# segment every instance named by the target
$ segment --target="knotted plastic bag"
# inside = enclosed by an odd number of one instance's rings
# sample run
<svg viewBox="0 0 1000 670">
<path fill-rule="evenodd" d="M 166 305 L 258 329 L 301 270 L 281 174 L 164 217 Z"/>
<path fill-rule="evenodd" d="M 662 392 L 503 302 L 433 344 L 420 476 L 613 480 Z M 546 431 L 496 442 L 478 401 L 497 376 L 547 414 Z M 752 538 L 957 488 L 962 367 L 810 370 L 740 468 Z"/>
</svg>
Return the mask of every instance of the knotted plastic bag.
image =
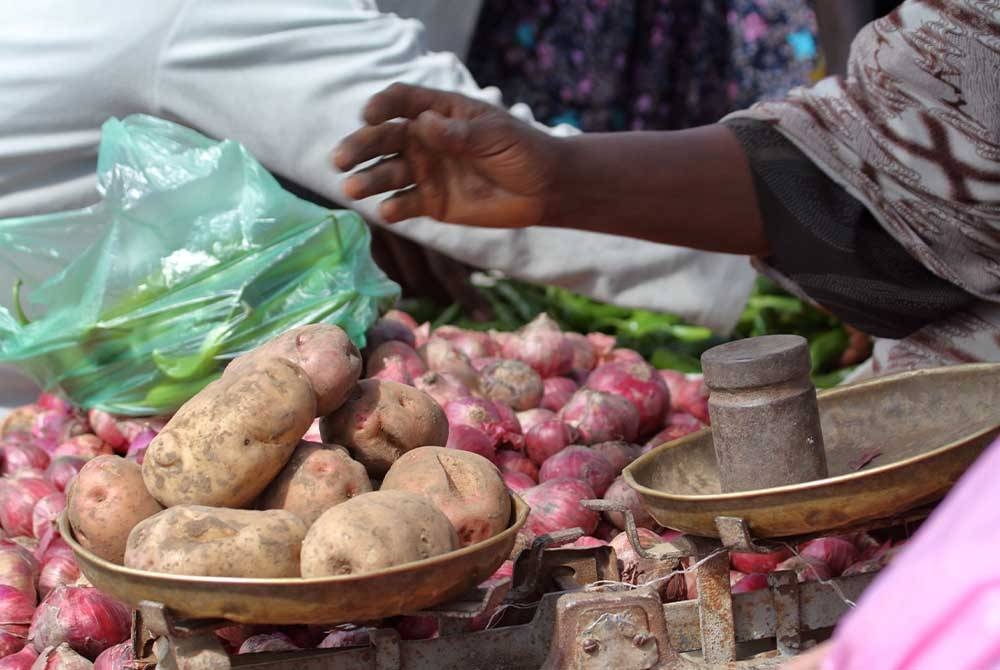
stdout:
<svg viewBox="0 0 1000 670">
<path fill-rule="evenodd" d="M 237 142 L 214 142 L 196 132 L 161 119 L 140 115 L 110 120 L 103 126 L 98 165 L 99 204 L 81 210 L 0 221 L 0 276 L 15 284 L 10 309 L 0 306 L 0 360 L 18 367 L 46 389 L 59 390 L 78 405 L 131 415 L 169 414 L 217 376 L 230 359 L 295 326 L 320 322 L 340 325 L 360 347 L 368 327 L 398 296 L 399 288 L 378 269 L 370 255 L 370 231 L 355 212 L 326 209 L 291 195 Z"/>
</svg>

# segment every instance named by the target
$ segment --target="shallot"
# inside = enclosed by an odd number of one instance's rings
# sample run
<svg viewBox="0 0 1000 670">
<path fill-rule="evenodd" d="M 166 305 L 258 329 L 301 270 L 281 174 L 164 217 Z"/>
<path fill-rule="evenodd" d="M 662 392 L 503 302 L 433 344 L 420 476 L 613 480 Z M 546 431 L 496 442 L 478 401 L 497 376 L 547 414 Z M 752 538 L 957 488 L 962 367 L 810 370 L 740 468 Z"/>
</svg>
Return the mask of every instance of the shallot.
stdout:
<svg viewBox="0 0 1000 670">
<path fill-rule="evenodd" d="M 613 466 L 604 456 L 584 446 L 574 445 L 566 448 L 547 459 L 539 469 L 539 481 L 543 483 L 550 480 L 565 478 L 573 478 L 587 482 L 598 497 L 603 495 L 616 477 Z"/>
<path fill-rule="evenodd" d="M 446 448 L 472 452 L 483 456 L 491 461 L 495 460 L 496 450 L 494 441 L 482 431 L 475 427 L 458 424 L 450 427 L 446 444 Z"/>
<path fill-rule="evenodd" d="M 499 449 L 496 452 L 494 461 L 501 472 L 517 472 L 529 477 L 536 483 L 538 479 L 538 467 L 527 457 L 519 452 L 507 449 Z"/>
<path fill-rule="evenodd" d="M 66 644 L 62 643 L 57 646 L 44 648 L 31 666 L 31 670 L 91 670 L 94 666 L 90 661 L 82 656 Z"/>
<path fill-rule="evenodd" d="M 49 480 L 55 487 L 59 491 L 65 492 L 70 482 L 76 475 L 86 462 L 86 460 L 75 456 L 61 456 L 56 458 L 52 459 L 45 471 L 45 478 Z"/>
<path fill-rule="evenodd" d="M 614 467 L 617 474 L 621 472 L 624 468 L 641 455 L 643 449 L 638 445 L 622 441 L 610 441 L 608 442 L 602 442 L 590 445 L 592 450 L 603 455 Z"/>
<path fill-rule="evenodd" d="M 23 647 L 20 651 L 11 655 L 0 658 L 0 670 L 31 670 L 32 667 L 38 655 L 33 646 L 28 645 Z"/>
<path fill-rule="evenodd" d="M 7 478 L 0 480 L 0 524 L 5 532 L 12 536 L 30 536 L 32 532 L 32 517 L 34 508 L 38 501 L 49 494 L 58 492 L 54 485 L 40 477 L 26 476 L 25 477 Z"/>
<path fill-rule="evenodd" d="M 244 641 L 238 650 L 238 654 L 269 652 L 294 651 L 301 649 L 285 633 L 279 632 L 273 632 L 271 633 L 263 633 L 251 636 Z"/>
<path fill-rule="evenodd" d="M 502 360 L 488 365 L 480 371 L 479 388 L 482 394 L 494 402 L 506 404 L 516 411 L 523 411 L 537 407 L 542 399 L 544 387 L 541 376 L 527 364 L 517 360 Z"/>
<path fill-rule="evenodd" d="M 635 362 L 605 363 L 594 369 L 587 379 L 586 388 L 609 393 L 625 398 L 635 406 L 639 414 L 639 435 L 648 435 L 657 429 L 669 404 L 669 393 L 666 385 L 657 373 L 656 369 L 641 359 Z"/>
<path fill-rule="evenodd" d="M 94 670 L 120 670 L 130 667 L 135 658 L 133 646 L 129 640 L 110 647 L 101 653 L 96 659 L 94 665 Z"/>
<path fill-rule="evenodd" d="M 547 481 L 523 492 L 522 497 L 531 509 L 524 528 L 532 535 L 536 536 L 564 529 L 579 527 L 586 534 L 593 534 L 598 524 L 599 518 L 598 513 L 583 507 L 579 501 L 596 498 L 594 492 L 587 482 L 578 479 L 560 478 Z"/>
<path fill-rule="evenodd" d="M 0 657 L 8 656 L 21 650 L 25 645 L 30 624 L 35 607 L 34 598 L 28 596 L 20 590 L 11 586 L 0 585 Z"/>
<path fill-rule="evenodd" d="M 3 464 L 1 472 L 5 476 L 14 474 L 27 469 L 45 470 L 50 462 L 50 457 L 47 452 L 31 443 L 25 442 L 7 441 L 4 445 L 2 450 Z"/>
<path fill-rule="evenodd" d="M 543 394 L 539 403 L 540 407 L 557 413 L 569 400 L 578 388 L 578 384 L 573 380 L 567 377 L 549 377 L 543 381 Z"/>
<path fill-rule="evenodd" d="M 646 508 L 639 493 L 629 486 L 622 476 L 618 476 L 603 494 L 604 500 L 622 505 L 631 512 L 637 527 L 652 529 L 656 528 L 657 524 Z M 605 511 L 602 516 L 615 527 L 622 530 L 626 527 L 625 516 L 623 512 L 615 511 Z"/>
<path fill-rule="evenodd" d="M 131 623 L 131 613 L 128 607 L 91 587 L 71 586 L 60 586 L 51 591 L 39 605 L 33 616 L 29 632 L 29 639 L 39 651 L 47 647 L 65 643 L 85 657 L 93 659 L 109 647 L 129 639 Z"/>
<path fill-rule="evenodd" d="M 618 440 L 632 441 L 637 437 L 639 428 L 639 413 L 633 404 L 621 397 L 608 393 L 580 388 L 559 412 L 559 417 L 580 431 L 581 441 L 586 444 Z"/>
<path fill-rule="evenodd" d="M 470 388 L 453 375 L 447 373 L 427 372 L 413 380 L 413 385 L 418 389 L 428 394 L 443 407 L 450 401 L 472 396 Z"/>
<path fill-rule="evenodd" d="M 558 419 L 554 419 L 536 425 L 525 434 L 525 454 L 536 464 L 540 466 L 548 459 L 561 451 L 575 441 L 578 436 L 576 429 Z"/>
<path fill-rule="evenodd" d="M 59 516 L 65 508 L 66 504 L 66 496 L 63 492 L 55 491 L 40 499 L 36 504 L 32 513 L 32 536 L 40 540 L 44 530 L 56 527 L 56 522 Z"/>
</svg>

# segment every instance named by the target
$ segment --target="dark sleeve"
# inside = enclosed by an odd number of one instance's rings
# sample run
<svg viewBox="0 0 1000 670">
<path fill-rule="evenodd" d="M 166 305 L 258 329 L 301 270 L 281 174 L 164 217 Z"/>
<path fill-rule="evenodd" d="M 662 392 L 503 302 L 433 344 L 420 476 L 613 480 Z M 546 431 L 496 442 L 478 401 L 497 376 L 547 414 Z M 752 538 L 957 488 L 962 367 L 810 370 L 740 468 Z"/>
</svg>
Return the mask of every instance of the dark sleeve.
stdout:
<svg viewBox="0 0 1000 670">
<path fill-rule="evenodd" d="M 770 255 L 760 260 L 789 279 L 813 300 L 858 329 L 875 336 L 898 339 L 973 303 L 975 298 L 957 286 L 934 275 L 893 239 L 864 205 L 826 175 L 793 144 L 766 122 L 735 118 L 725 123 L 737 136 L 749 158 Z"/>
</svg>

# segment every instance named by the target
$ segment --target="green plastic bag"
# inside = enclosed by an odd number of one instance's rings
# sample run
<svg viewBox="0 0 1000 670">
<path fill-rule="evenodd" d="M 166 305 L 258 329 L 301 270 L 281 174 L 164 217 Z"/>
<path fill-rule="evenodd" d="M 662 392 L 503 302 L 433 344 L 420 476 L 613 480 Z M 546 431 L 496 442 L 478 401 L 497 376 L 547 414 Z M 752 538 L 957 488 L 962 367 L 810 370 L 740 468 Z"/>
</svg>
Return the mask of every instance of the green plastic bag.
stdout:
<svg viewBox="0 0 1000 670">
<path fill-rule="evenodd" d="M 15 291 L 10 310 L 0 306 L 0 361 L 15 365 L 46 389 L 60 391 L 80 406 L 133 415 L 169 414 L 217 376 L 228 360 L 295 326 L 320 322 L 340 325 L 360 347 L 369 326 L 399 296 L 399 287 L 386 278 L 370 257 L 370 231 L 357 213 L 325 209 L 289 194 L 238 142 L 215 142 L 189 129 L 156 118 L 141 115 L 109 120 L 103 127 L 98 164 L 99 203 L 83 210 L 0 221 L 0 276 L 24 281 L 24 291 Z"/>
</svg>

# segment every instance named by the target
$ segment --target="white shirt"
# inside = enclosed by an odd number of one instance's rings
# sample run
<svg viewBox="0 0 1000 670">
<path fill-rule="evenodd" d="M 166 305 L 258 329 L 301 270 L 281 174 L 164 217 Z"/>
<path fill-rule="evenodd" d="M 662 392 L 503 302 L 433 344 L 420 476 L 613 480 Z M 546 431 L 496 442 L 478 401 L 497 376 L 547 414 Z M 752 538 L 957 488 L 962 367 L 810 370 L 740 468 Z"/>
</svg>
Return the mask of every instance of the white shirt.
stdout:
<svg viewBox="0 0 1000 670">
<path fill-rule="evenodd" d="M 267 168 L 334 201 L 351 205 L 377 224 L 376 199 L 350 204 L 341 193 L 342 176 L 329 165 L 329 152 L 342 137 L 360 126 L 360 110 L 370 96 L 396 80 L 448 89 L 500 105 L 500 91 L 480 88 L 454 54 L 426 50 L 421 23 L 378 11 L 371 0 L 6 0 L 0 3 L 0 218 L 67 210 L 96 202 L 95 165 L 101 124 L 110 117 L 144 112 L 177 121 L 210 136 L 241 141 Z M 725 333 L 733 326 L 747 298 L 754 274 L 746 258 L 693 251 L 612 236 L 557 229 L 488 230 L 467 228 L 418 219 L 395 225 L 397 232 L 470 264 L 533 282 L 551 283 L 618 304 L 672 312 Z M 11 264 L 0 246 L 0 305 L 10 306 Z M 531 119 L 523 104 L 511 110 L 523 119 Z"/>
</svg>

